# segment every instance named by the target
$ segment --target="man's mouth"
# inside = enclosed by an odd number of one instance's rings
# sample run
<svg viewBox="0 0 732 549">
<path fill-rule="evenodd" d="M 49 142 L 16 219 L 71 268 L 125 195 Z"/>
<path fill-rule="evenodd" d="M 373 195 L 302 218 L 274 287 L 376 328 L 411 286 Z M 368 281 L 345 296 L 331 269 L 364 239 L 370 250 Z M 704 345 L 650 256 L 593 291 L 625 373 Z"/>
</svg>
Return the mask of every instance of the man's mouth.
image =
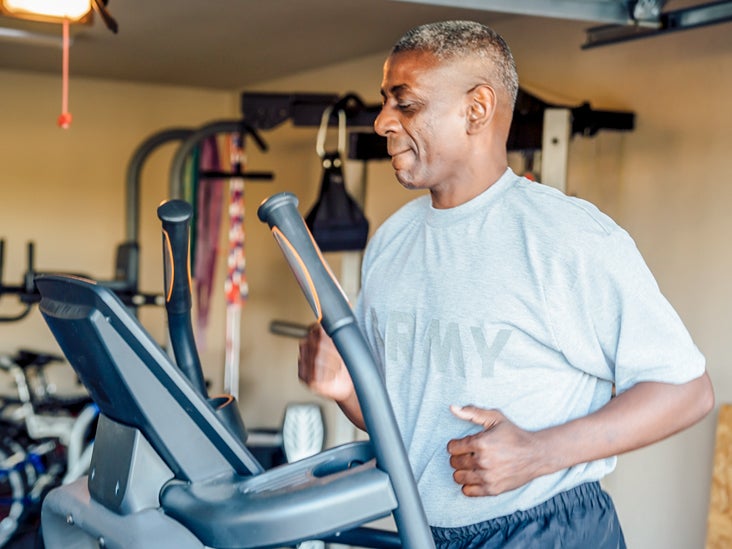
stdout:
<svg viewBox="0 0 732 549">
<path fill-rule="evenodd" d="M 410 151 L 412 149 L 406 148 L 405 149 L 401 149 L 396 151 L 389 150 L 387 151 L 389 155 L 392 159 L 400 155 Z"/>
</svg>

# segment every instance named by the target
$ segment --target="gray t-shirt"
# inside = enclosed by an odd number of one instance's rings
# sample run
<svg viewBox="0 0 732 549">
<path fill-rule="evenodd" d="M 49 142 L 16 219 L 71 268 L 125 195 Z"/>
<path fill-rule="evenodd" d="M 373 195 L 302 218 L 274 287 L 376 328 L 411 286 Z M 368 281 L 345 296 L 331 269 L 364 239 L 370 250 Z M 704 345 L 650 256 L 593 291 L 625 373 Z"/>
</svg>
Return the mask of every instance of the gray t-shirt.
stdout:
<svg viewBox="0 0 732 549">
<path fill-rule="evenodd" d="M 661 292 L 629 235 L 593 205 L 517 176 L 509 169 L 495 184 L 473 200 L 452 209 L 433 209 L 429 196 L 422 196 L 404 206 L 381 226 L 368 245 L 364 260 L 361 292 L 356 309 L 358 321 L 380 365 L 431 526 L 458 527 L 527 509 L 584 482 L 598 480 L 615 468 L 615 458 L 594 461 L 536 479 L 527 485 L 496 497 L 467 498 L 453 479 L 446 446 L 448 441 L 481 430 L 478 426 L 455 418 L 448 409 L 451 404 L 498 409 L 522 429 L 539 430 L 587 415 L 610 401 L 613 384 L 619 394 L 640 381 L 687 382 L 704 373 L 704 359 L 677 315 Z"/>
</svg>

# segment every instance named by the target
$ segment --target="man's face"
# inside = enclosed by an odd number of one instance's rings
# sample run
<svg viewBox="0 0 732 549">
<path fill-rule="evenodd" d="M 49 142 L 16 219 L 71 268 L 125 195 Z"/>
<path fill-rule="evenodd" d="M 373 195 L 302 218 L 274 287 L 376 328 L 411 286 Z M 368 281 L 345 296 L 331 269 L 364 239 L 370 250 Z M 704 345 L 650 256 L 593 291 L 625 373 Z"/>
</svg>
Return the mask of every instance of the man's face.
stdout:
<svg viewBox="0 0 732 549">
<path fill-rule="evenodd" d="M 469 153 L 466 140 L 467 93 L 471 87 L 472 72 L 460 63 L 441 62 L 428 52 L 400 52 L 389 57 L 384 66 L 384 73 L 381 91 L 383 99 L 382 109 L 374 124 L 377 133 L 387 138 L 388 150 L 397 179 L 405 188 L 438 190 L 452 186 L 462 177 L 465 155 Z"/>
</svg>

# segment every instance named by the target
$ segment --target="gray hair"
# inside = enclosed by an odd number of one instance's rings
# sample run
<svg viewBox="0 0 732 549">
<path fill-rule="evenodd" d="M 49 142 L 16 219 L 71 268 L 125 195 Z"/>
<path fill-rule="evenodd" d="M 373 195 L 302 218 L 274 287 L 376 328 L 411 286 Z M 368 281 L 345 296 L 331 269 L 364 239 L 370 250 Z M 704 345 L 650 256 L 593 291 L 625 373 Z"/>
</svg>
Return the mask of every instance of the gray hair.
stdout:
<svg viewBox="0 0 732 549">
<path fill-rule="evenodd" d="M 443 21 L 418 26 L 408 31 L 393 47 L 392 54 L 408 51 L 427 51 L 440 60 L 476 57 L 489 61 L 498 82 L 504 89 L 513 104 L 515 103 L 518 91 L 518 77 L 515 62 L 509 47 L 502 37 L 492 29 L 480 23 L 469 21 Z"/>
</svg>

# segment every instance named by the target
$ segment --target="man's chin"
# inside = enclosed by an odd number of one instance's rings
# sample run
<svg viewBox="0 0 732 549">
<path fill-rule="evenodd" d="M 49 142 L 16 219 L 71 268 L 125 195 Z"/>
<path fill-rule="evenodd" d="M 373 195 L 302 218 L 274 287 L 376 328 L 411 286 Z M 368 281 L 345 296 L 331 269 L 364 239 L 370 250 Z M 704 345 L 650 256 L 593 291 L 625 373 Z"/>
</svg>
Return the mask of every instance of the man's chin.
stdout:
<svg viewBox="0 0 732 549">
<path fill-rule="evenodd" d="M 406 173 L 402 170 L 395 170 L 395 176 L 397 180 L 404 188 L 409 189 L 415 189 L 416 187 L 412 177 L 410 177 L 408 173 Z"/>
</svg>

